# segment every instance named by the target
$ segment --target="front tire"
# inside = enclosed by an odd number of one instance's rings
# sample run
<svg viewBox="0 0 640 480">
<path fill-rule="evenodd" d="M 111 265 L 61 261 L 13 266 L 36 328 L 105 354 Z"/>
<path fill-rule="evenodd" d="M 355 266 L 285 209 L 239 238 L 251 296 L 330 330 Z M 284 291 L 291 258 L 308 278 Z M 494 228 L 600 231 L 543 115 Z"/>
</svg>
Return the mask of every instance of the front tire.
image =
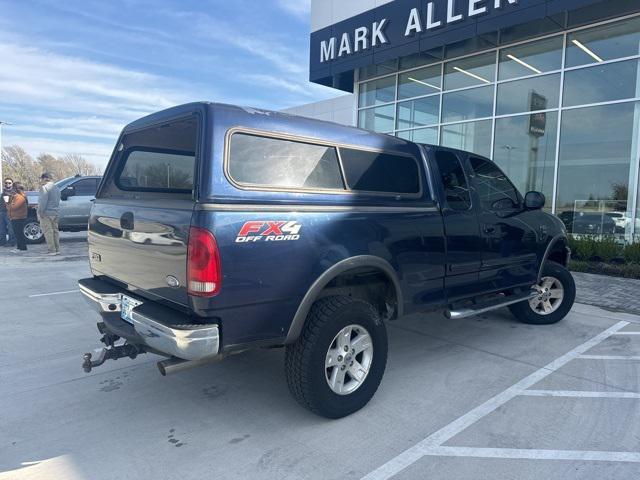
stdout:
<svg viewBox="0 0 640 480">
<path fill-rule="evenodd" d="M 556 262 L 548 261 L 543 269 L 540 283 L 536 287 L 540 294 L 531 300 L 518 303 L 510 306 L 509 308 L 514 316 L 523 323 L 537 325 L 543 325 L 554 324 L 564 319 L 571 309 L 575 301 L 576 289 L 574 280 L 569 270 Z"/>
<path fill-rule="evenodd" d="M 386 328 L 375 308 L 370 303 L 346 296 L 333 296 L 320 299 L 312 306 L 300 337 L 295 344 L 287 346 L 285 356 L 285 371 L 289 390 L 302 406 L 319 415 L 333 419 L 345 417 L 363 408 L 374 395 L 381 381 L 386 365 L 388 347 Z"/>
</svg>

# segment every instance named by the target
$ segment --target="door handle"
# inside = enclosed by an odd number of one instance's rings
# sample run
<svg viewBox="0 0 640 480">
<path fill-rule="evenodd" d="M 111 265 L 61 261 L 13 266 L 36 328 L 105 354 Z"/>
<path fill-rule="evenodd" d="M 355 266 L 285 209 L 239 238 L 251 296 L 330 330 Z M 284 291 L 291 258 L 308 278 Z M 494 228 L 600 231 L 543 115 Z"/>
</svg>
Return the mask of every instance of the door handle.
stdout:
<svg viewBox="0 0 640 480">
<path fill-rule="evenodd" d="M 120 219 L 120 225 L 123 230 L 134 230 L 134 217 L 133 212 L 124 212 Z"/>
<path fill-rule="evenodd" d="M 487 234 L 491 234 L 495 233 L 496 229 L 496 227 L 492 225 L 484 225 L 483 228 L 483 232 Z"/>
</svg>

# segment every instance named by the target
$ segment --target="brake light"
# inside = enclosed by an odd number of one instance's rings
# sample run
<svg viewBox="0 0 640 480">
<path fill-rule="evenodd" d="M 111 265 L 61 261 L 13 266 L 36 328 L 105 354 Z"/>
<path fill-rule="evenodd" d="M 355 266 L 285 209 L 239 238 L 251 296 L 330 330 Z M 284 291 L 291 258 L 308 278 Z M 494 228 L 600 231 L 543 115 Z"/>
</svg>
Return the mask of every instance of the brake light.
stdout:
<svg viewBox="0 0 640 480">
<path fill-rule="evenodd" d="M 214 235 L 208 230 L 191 226 L 189 236 L 187 270 L 188 292 L 190 295 L 206 297 L 214 296 L 219 293 L 222 278 L 220 256 L 216 241 Z"/>
</svg>

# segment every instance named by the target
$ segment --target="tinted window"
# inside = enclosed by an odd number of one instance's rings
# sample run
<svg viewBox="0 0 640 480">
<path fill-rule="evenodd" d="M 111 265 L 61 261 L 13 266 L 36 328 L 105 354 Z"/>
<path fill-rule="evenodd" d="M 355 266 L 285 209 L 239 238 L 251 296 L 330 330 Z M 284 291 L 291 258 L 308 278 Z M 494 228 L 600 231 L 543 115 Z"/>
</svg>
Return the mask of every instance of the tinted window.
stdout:
<svg viewBox="0 0 640 480">
<path fill-rule="evenodd" d="M 198 123 L 197 118 L 191 117 L 144 129 L 127 135 L 126 134 L 118 148 L 121 153 L 121 162 L 115 176 L 115 182 L 118 188 L 122 190 L 167 192 L 178 193 L 191 193 L 193 189 L 196 154 L 196 146 L 198 135 Z"/>
<path fill-rule="evenodd" d="M 235 133 L 231 138 L 229 164 L 229 174 L 233 180 L 242 184 L 261 186 L 302 189 L 344 189 L 335 147 L 317 145 L 289 140 L 263 137 L 254 135 Z"/>
<path fill-rule="evenodd" d="M 95 196 L 97 189 L 98 184 L 97 179 L 85 179 L 75 182 L 72 186 L 74 187 L 76 196 Z"/>
<path fill-rule="evenodd" d="M 347 183 L 352 190 L 376 192 L 407 194 L 414 194 L 419 193 L 420 189 L 419 171 L 417 163 L 413 157 L 402 156 L 381 152 L 375 152 L 341 148 L 340 150 Z"/>
<path fill-rule="evenodd" d="M 195 154 L 191 152 L 182 152 L 155 150 L 140 150 L 134 149 L 127 152 L 125 162 L 117 181 L 120 188 L 127 190 L 163 190 L 191 192 L 193 188 L 193 177 L 195 161 Z"/>
<path fill-rule="evenodd" d="M 501 170 L 493 163 L 483 159 L 471 157 L 470 162 L 475 174 L 475 185 L 481 201 L 482 207 L 488 210 L 492 209 L 495 202 L 500 200 L 509 199 L 516 205 L 519 203 L 519 198 L 514 187 Z"/>
<path fill-rule="evenodd" d="M 471 207 L 471 203 L 468 185 L 461 163 L 457 156 L 451 152 L 443 151 L 437 151 L 435 157 L 443 186 L 447 203 L 450 208 L 454 210 L 467 210 Z"/>
</svg>

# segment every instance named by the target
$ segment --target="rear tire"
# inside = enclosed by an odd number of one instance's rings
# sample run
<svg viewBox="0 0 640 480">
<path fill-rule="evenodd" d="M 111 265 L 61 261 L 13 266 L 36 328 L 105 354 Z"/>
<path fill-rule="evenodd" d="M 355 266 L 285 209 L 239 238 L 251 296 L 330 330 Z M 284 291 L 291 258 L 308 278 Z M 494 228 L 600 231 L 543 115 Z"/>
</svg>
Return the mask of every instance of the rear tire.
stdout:
<svg viewBox="0 0 640 480">
<path fill-rule="evenodd" d="M 539 296 L 529 301 L 520 302 L 509 307 L 513 315 L 523 323 L 537 325 L 545 325 L 557 323 L 566 317 L 574 304 L 576 292 L 575 282 L 569 270 L 556 262 L 548 261 L 545 265 L 542 272 L 541 281 L 537 286 L 540 292 Z"/>
<path fill-rule="evenodd" d="M 31 245 L 40 244 L 44 242 L 45 238 L 40 225 L 37 219 L 33 217 L 29 217 L 25 222 L 23 230 L 26 243 Z"/>
<path fill-rule="evenodd" d="M 296 343 L 286 347 L 285 360 L 285 372 L 289 389 L 296 400 L 304 407 L 321 416 L 334 419 L 345 417 L 363 408 L 375 394 L 385 370 L 388 350 L 386 328 L 375 308 L 365 301 L 345 296 L 333 296 L 320 299 L 312 306 L 300 337 Z"/>
</svg>

